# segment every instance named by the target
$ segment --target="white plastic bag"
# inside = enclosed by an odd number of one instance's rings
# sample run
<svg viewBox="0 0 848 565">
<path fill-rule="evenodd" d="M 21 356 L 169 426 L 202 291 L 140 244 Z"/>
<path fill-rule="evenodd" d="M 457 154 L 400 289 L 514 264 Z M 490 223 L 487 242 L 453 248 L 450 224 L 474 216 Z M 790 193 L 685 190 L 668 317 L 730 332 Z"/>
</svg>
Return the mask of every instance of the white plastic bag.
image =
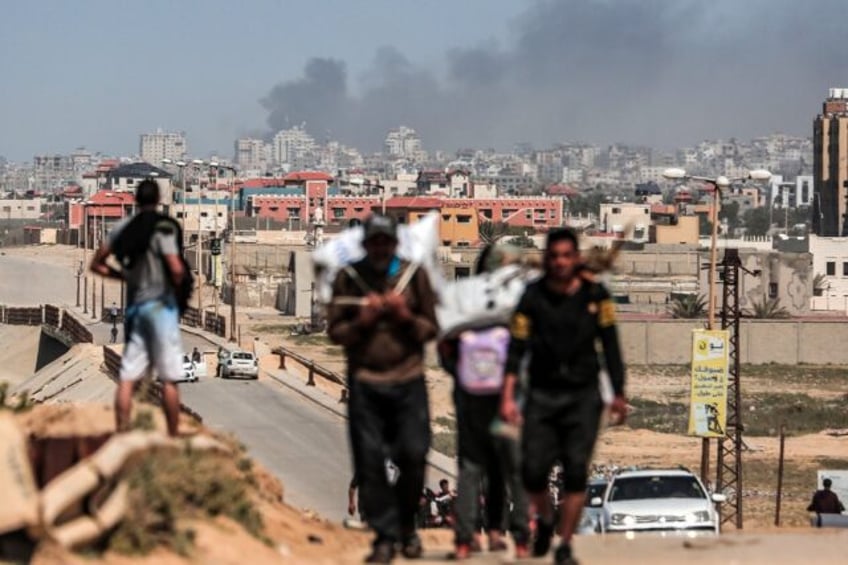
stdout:
<svg viewBox="0 0 848 565">
<path fill-rule="evenodd" d="M 441 300 L 436 311 L 442 337 L 451 337 L 466 329 L 477 329 L 499 324 L 503 325 L 507 324 L 525 289 L 527 283 L 538 278 L 540 272 L 527 269 L 519 265 L 507 265 L 492 272 L 461 279 L 447 283 L 442 287 Z"/>
<path fill-rule="evenodd" d="M 328 304 L 332 298 L 332 284 L 339 270 L 364 258 L 366 254 L 361 244 L 365 233 L 361 225 L 346 230 L 313 251 L 312 259 L 316 272 L 316 299 L 323 304 Z M 436 253 L 439 243 L 439 215 L 431 212 L 412 225 L 398 225 L 398 240 L 397 255 L 403 259 L 421 266 L 427 273 L 434 291 L 438 294 L 443 284 L 443 277 Z"/>
</svg>

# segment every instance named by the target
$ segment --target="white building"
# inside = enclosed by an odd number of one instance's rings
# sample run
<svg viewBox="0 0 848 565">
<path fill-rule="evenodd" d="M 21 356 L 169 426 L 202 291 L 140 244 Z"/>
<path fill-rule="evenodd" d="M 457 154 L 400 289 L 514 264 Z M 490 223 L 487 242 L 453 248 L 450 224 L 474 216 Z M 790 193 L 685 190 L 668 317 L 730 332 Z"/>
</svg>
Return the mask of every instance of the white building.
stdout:
<svg viewBox="0 0 848 565">
<path fill-rule="evenodd" d="M 263 173 L 267 168 L 271 155 L 271 147 L 262 140 L 253 138 L 242 138 L 235 141 L 234 160 L 237 167 L 243 172 L 256 172 Z"/>
<path fill-rule="evenodd" d="M 667 168 L 663 166 L 642 166 L 639 170 L 639 178 L 641 183 L 652 182 L 659 183 L 664 181 L 663 173 Z"/>
<path fill-rule="evenodd" d="M 421 141 L 414 129 L 401 125 L 398 129 L 389 131 L 384 142 L 385 151 L 390 157 L 410 158 L 414 158 L 422 152 Z"/>
<path fill-rule="evenodd" d="M 184 132 L 165 132 L 159 128 L 155 133 L 140 134 L 140 148 L 139 153 L 143 161 L 157 165 L 161 163 L 162 159 L 181 160 L 185 159 L 187 152 L 186 138 Z"/>
<path fill-rule="evenodd" d="M 811 206 L 813 201 L 813 175 L 800 175 L 796 177 L 794 181 L 784 180 L 783 176 L 779 175 L 774 175 L 770 178 L 769 185 L 770 202 L 774 205 L 779 207 L 787 205 L 791 208 L 806 206 Z"/>
<path fill-rule="evenodd" d="M 652 223 L 650 214 L 651 210 L 650 204 L 628 203 L 600 203 L 600 217 L 602 232 L 614 234 L 618 237 L 635 242 L 647 242 L 649 238 L 649 229 Z"/>
<path fill-rule="evenodd" d="M 811 310 L 834 310 L 848 313 L 848 237 L 823 237 L 813 234 L 809 236 L 809 250 L 813 258 L 812 276 L 824 276 L 823 284 L 818 285 L 818 289 L 814 288 L 814 295 L 811 301 Z"/>
<path fill-rule="evenodd" d="M 275 164 L 279 166 L 288 165 L 292 170 L 309 168 L 317 158 L 316 152 L 317 145 L 313 137 L 306 132 L 304 126 L 300 125 L 286 130 L 282 130 L 274 136 L 272 146 L 272 158 Z"/>
<path fill-rule="evenodd" d="M 44 203 L 43 199 L 37 198 L 33 199 L 4 199 L 0 200 L 0 221 L 19 220 L 36 220 L 41 217 L 42 209 Z"/>
</svg>

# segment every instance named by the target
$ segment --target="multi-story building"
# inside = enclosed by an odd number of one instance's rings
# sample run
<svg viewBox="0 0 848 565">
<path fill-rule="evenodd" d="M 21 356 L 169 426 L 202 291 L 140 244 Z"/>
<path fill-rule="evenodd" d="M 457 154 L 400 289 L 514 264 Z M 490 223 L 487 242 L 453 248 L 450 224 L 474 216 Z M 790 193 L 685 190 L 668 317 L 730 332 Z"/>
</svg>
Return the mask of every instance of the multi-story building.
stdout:
<svg viewBox="0 0 848 565">
<path fill-rule="evenodd" d="M 398 129 L 389 131 L 386 137 L 384 144 L 385 151 L 390 157 L 399 158 L 414 158 L 419 155 L 422 150 L 421 141 L 414 129 L 401 125 Z"/>
<path fill-rule="evenodd" d="M 848 89 L 831 88 L 822 109 L 822 113 L 815 118 L 813 125 L 813 134 L 814 189 L 812 227 L 815 234 L 828 237 L 845 235 L 848 224 L 846 220 L 846 181 L 848 181 Z"/>
<path fill-rule="evenodd" d="M 242 138 L 235 141 L 234 161 L 241 171 L 255 171 L 261 174 L 266 170 L 270 157 L 270 146 L 260 139 L 250 138 Z"/>
<path fill-rule="evenodd" d="M 41 218 L 42 212 L 44 205 L 44 200 L 40 198 L 34 198 L 30 199 L 0 199 L 0 221 L 25 220 L 36 220 Z"/>
<path fill-rule="evenodd" d="M 171 181 L 172 175 L 164 170 L 144 162 L 127 164 L 112 168 L 104 173 L 105 179 L 102 184 L 102 188 L 108 191 L 133 193 L 138 185 L 142 180 L 150 178 L 154 179 L 160 187 L 160 199 L 163 204 L 170 204 L 173 200 L 173 187 Z"/>
<path fill-rule="evenodd" d="M 798 175 L 794 181 L 787 180 L 781 175 L 773 175 L 769 182 L 769 201 L 772 206 L 787 206 L 791 208 L 810 206 L 813 202 L 813 186 L 814 180 L 812 176 L 808 175 Z"/>
<path fill-rule="evenodd" d="M 159 164 L 163 159 L 180 160 L 185 159 L 187 152 L 186 136 L 184 132 L 166 132 L 160 129 L 153 133 L 140 134 L 140 146 L 139 153 L 142 160 L 152 164 Z"/>
<path fill-rule="evenodd" d="M 301 125 L 278 132 L 273 138 L 272 147 L 272 158 L 275 164 L 295 170 L 309 168 L 317 161 L 317 144 L 312 136 L 305 131 L 305 126 Z"/>
<path fill-rule="evenodd" d="M 33 157 L 33 177 L 34 181 L 31 189 L 38 191 L 49 191 L 59 187 L 75 179 L 76 175 L 74 168 L 74 161 L 72 157 L 67 155 L 37 155 Z"/>
<path fill-rule="evenodd" d="M 812 268 L 813 276 L 818 278 L 817 283 L 813 290 L 813 297 L 811 301 L 811 309 L 816 310 L 837 310 L 848 313 L 848 237 L 821 237 L 811 233 L 809 240 L 809 251 L 812 255 Z"/>
<path fill-rule="evenodd" d="M 624 239 L 639 242 L 647 242 L 649 237 L 649 231 L 651 224 L 651 205 L 646 203 L 623 203 L 600 203 L 600 214 L 601 228 L 604 233 L 609 233 Z"/>
</svg>

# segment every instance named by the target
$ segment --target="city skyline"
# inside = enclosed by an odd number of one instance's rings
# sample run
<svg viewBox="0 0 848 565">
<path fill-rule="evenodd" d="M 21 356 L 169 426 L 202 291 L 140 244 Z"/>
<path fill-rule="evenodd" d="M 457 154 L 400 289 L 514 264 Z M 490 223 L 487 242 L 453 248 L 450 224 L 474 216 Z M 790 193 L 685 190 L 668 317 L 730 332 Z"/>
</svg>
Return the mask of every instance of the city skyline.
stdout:
<svg viewBox="0 0 848 565">
<path fill-rule="evenodd" d="M 9 87 L 0 92 L 0 155 L 15 161 L 30 161 L 35 154 L 66 153 L 77 147 L 118 154 L 134 154 L 140 133 L 157 130 L 186 131 L 191 153 L 231 155 L 234 139 L 252 135 L 270 139 L 278 130 L 305 122 L 307 131 L 320 141 L 330 137 L 365 152 L 379 151 L 389 130 L 405 124 L 420 133 L 424 149 L 452 151 L 464 146 L 506 148 L 525 140 L 539 147 L 570 139 L 602 144 L 622 142 L 666 149 L 696 144 L 700 139 L 761 136 L 776 132 L 808 136 L 819 102 L 829 86 L 840 86 L 848 64 L 839 54 L 841 16 L 848 15 L 848 5 L 832 0 L 805 3 L 752 1 L 740 7 L 723 0 L 706 6 L 693 2 L 551 2 L 467 1 L 438 10 L 438 3 L 376 1 L 358 4 L 253 2 L 237 6 L 230 2 L 124 5 L 91 2 L 74 7 L 58 2 L 8 5 L 0 24 L 0 69 Z"/>
</svg>

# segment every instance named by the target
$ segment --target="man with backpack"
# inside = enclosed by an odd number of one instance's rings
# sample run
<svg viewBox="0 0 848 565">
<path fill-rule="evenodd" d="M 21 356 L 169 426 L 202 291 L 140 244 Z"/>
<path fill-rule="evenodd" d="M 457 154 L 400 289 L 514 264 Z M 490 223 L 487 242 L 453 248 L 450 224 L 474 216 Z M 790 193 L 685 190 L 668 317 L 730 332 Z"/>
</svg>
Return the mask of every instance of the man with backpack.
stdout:
<svg viewBox="0 0 848 565">
<path fill-rule="evenodd" d="M 501 552 L 508 548 L 503 536 L 506 525 L 514 537 L 517 559 L 527 558 L 530 533 L 526 499 L 517 466 L 516 441 L 496 432 L 510 332 L 503 324 L 488 327 L 465 330 L 458 337 L 446 339 L 439 343 L 441 365 L 455 378 L 453 395 L 456 409 L 458 457 L 459 462 L 458 493 L 455 503 L 455 543 L 454 560 L 464 560 L 482 549 L 476 537 L 482 523 L 487 534 L 489 552 Z M 475 275 L 482 276 L 510 263 L 520 261 L 520 253 L 509 246 L 489 245 L 483 249 L 477 261 Z"/>
<path fill-rule="evenodd" d="M 363 224 L 366 258 L 341 270 L 334 281 L 332 299 L 328 311 L 328 335 L 333 342 L 343 346 L 348 361 L 349 403 L 349 428 L 355 471 L 358 477 L 363 510 L 376 536 L 367 563 L 389 563 L 394 557 L 398 543 L 405 558 L 419 558 L 422 552 L 421 540 L 416 532 L 416 516 L 420 494 L 424 487 L 426 457 L 430 444 L 428 395 L 424 377 L 424 344 L 436 336 L 435 296 L 426 273 L 415 265 L 399 258 L 396 253 L 398 239 L 396 222 L 388 216 L 373 215 Z M 390 458 L 399 470 L 397 482 L 391 485 L 386 473 L 385 458 Z"/>
<path fill-rule="evenodd" d="M 140 379 L 154 367 L 162 384 L 163 404 L 169 435 L 177 436 L 180 401 L 176 383 L 182 378 L 182 348 L 179 324 L 180 311 L 185 305 L 191 290 L 191 274 L 184 261 L 181 247 L 182 237 L 180 225 L 173 219 L 157 212 L 160 196 L 158 183 L 151 179 L 145 179 L 136 187 L 135 200 L 139 210 L 136 215 L 117 224 L 103 245 L 96 251 L 90 266 L 93 272 L 106 277 L 122 280 L 127 284 L 127 307 L 125 313 L 125 340 L 115 401 L 116 423 L 119 432 L 128 430 L 130 422 L 133 392 Z M 110 256 L 114 256 L 121 266 L 120 270 L 109 263 Z"/>
<path fill-rule="evenodd" d="M 513 315 L 510 327 L 511 334 L 500 413 L 505 420 L 517 423 L 523 419 L 522 438 L 522 472 L 524 484 L 539 514 L 533 549 L 534 556 L 541 557 L 549 551 L 554 530 L 553 506 L 547 493 L 550 471 L 557 459 L 562 463 L 564 494 L 559 529 L 561 542 L 554 555 L 554 562 L 561 565 L 573 565 L 577 563 L 572 554 L 571 540 L 584 506 L 588 467 L 597 437 L 604 405 L 599 388 L 599 358 L 595 343 L 600 343 L 614 393 L 610 409 L 615 423 L 624 422 L 627 406 L 624 394 L 625 374 L 615 326 L 615 305 L 609 293 L 600 285 L 581 273 L 583 268 L 576 235 L 572 230 L 564 228 L 548 232 L 544 262 L 544 276 L 528 286 Z M 515 401 L 515 390 L 520 366 L 525 354 L 529 354 L 526 403 L 522 415 Z"/>
</svg>

